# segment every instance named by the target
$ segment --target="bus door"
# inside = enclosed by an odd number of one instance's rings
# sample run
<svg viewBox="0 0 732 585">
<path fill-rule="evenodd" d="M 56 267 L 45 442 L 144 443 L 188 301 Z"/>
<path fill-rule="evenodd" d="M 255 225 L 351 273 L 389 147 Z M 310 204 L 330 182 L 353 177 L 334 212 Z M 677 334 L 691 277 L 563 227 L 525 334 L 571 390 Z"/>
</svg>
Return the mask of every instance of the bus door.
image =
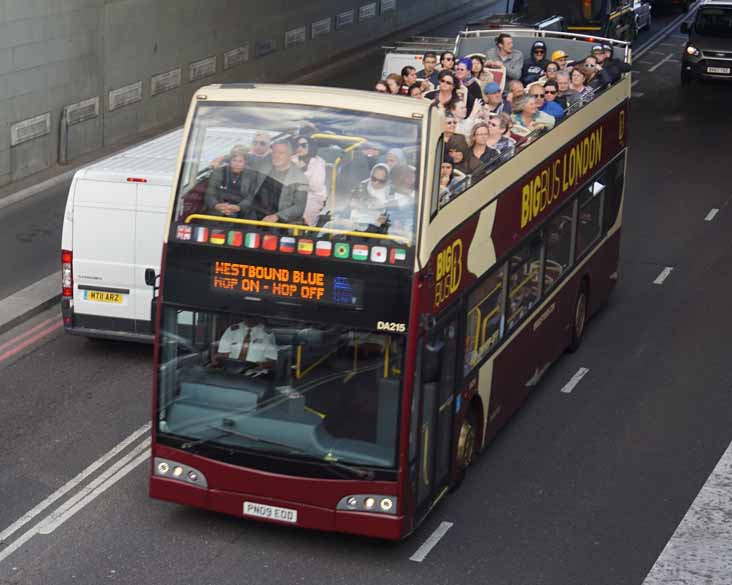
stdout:
<svg viewBox="0 0 732 585">
<path fill-rule="evenodd" d="M 417 514 L 420 518 L 428 512 L 435 501 L 447 488 L 450 475 L 452 426 L 456 386 L 456 371 L 458 347 L 458 328 L 454 309 L 447 316 L 439 321 L 436 327 L 426 333 L 423 338 L 420 350 L 420 375 L 414 398 L 413 415 L 417 416 L 415 437 L 418 447 L 415 451 L 416 459 L 416 478 L 415 476 Z"/>
</svg>

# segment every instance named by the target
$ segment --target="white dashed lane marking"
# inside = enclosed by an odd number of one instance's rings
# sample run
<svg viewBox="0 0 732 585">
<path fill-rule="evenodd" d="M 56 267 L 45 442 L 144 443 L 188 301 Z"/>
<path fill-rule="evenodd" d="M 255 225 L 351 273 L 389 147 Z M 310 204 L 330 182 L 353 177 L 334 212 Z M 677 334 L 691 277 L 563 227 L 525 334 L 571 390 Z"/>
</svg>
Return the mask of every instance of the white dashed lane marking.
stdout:
<svg viewBox="0 0 732 585">
<path fill-rule="evenodd" d="M 443 521 L 432 534 L 419 548 L 410 558 L 411 561 L 417 562 L 421 562 L 426 558 L 429 553 L 439 542 L 453 525 L 454 523 Z"/>
<path fill-rule="evenodd" d="M 561 392 L 566 394 L 570 394 L 581 380 L 590 370 L 587 368 L 581 367 L 569 381 L 562 387 Z"/>
<path fill-rule="evenodd" d="M 665 267 L 652 283 L 661 286 L 667 278 L 671 273 L 673 271 L 673 267 Z"/>
<path fill-rule="evenodd" d="M 705 221 L 709 222 L 713 221 L 717 214 L 718 214 L 719 210 L 718 208 L 712 208 L 706 216 Z"/>
<path fill-rule="evenodd" d="M 648 71 L 650 72 L 654 72 L 656 70 L 662 65 L 672 59 L 673 55 L 669 53 L 666 57 L 651 67 L 650 67 Z"/>
</svg>

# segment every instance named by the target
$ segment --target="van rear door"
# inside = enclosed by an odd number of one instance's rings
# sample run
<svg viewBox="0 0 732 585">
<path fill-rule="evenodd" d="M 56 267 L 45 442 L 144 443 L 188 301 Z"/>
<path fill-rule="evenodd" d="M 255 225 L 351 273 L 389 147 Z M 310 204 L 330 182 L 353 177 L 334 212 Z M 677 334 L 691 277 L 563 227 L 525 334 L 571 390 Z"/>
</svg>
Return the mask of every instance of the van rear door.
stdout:
<svg viewBox="0 0 732 585">
<path fill-rule="evenodd" d="M 151 305 L 153 289 L 145 284 L 145 270 L 152 267 L 158 275 L 160 268 L 163 238 L 170 196 L 170 186 L 139 183 L 137 189 L 137 204 L 135 218 L 137 235 L 134 241 L 134 276 L 132 293 L 135 299 L 134 312 L 136 334 L 152 335 L 154 331 L 151 321 Z"/>
<path fill-rule="evenodd" d="M 84 178 L 77 182 L 74 200 L 73 269 L 75 282 L 74 299 L 74 309 L 77 325 L 84 328 L 134 332 L 135 299 L 132 294 L 135 227 L 136 184 Z"/>
</svg>

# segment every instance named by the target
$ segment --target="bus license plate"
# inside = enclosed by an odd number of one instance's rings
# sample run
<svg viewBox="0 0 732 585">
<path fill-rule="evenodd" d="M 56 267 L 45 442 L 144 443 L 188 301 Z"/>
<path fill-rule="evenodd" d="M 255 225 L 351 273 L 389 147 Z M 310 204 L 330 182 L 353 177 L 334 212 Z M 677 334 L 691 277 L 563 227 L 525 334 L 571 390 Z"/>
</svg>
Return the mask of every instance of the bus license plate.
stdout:
<svg viewBox="0 0 732 585">
<path fill-rule="evenodd" d="M 117 304 L 123 304 L 124 296 L 120 293 L 114 293 L 101 291 L 85 290 L 84 293 L 84 300 L 92 302 L 97 302 Z"/>
<path fill-rule="evenodd" d="M 297 518 L 298 514 L 297 510 L 277 507 L 250 502 L 245 501 L 243 507 L 243 514 L 249 516 L 274 520 L 293 524 L 297 522 Z"/>
<path fill-rule="evenodd" d="M 707 70 L 708 73 L 721 74 L 729 74 L 731 73 L 731 69 L 729 68 L 715 67 L 708 67 Z"/>
</svg>

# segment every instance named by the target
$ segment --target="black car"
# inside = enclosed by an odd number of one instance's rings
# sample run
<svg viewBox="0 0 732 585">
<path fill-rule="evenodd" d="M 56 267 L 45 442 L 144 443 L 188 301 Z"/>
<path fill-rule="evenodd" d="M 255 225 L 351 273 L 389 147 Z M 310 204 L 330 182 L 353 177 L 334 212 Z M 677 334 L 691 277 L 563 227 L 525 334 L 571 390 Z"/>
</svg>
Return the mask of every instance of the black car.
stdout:
<svg viewBox="0 0 732 585">
<path fill-rule="evenodd" d="M 693 23 L 682 23 L 681 32 L 689 35 L 689 39 L 684 46 L 681 67 L 681 84 L 687 84 L 695 79 L 732 79 L 732 0 L 703 0 L 696 13 Z"/>
</svg>

